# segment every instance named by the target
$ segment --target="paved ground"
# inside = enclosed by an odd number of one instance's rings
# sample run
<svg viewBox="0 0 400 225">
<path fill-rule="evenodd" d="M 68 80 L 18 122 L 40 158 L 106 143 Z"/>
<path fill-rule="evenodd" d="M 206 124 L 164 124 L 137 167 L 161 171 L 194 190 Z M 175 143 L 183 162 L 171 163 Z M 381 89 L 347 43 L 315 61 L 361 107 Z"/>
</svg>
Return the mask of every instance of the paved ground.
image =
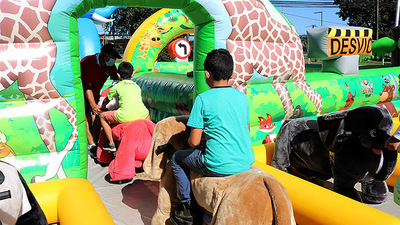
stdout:
<svg viewBox="0 0 400 225">
<path fill-rule="evenodd" d="M 144 173 L 139 173 L 136 175 L 142 179 L 135 178 L 130 182 L 123 184 L 111 184 L 105 180 L 108 173 L 108 167 L 103 167 L 99 164 L 95 164 L 93 159 L 88 158 L 88 179 L 93 185 L 105 205 L 116 225 L 147 225 L 151 224 L 151 218 L 155 211 L 157 204 L 157 199 L 159 187 L 159 182 L 148 180 Z"/>
<path fill-rule="evenodd" d="M 394 216 L 398 218 L 400 218 L 400 206 L 395 203 L 393 199 L 393 192 L 390 192 L 388 198 L 384 203 L 380 204 L 369 204 L 370 206 L 385 212 Z M 393 191 L 392 189 L 391 191 Z"/>
<path fill-rule="evenodd" d="M 102 167 L 101 165 L 94 163 L 93 159 L 88 159 L 88 179 L 94 186 L 97 192 L 108 210 L 116 225 L 149 225 L 151 222 L 151 218 L 155 211 L 157 204 L 157 199 L 159 187 L 159 182 L 149 180 L 144 173 L 138 173 L 136 177 L 130 182 L 123 184 L 111 184 L 105 180 L 108 173 L 108 167 Z M 390 193 L 387 201 L 382 204 L 376 205 L 369 205 L 399 218 L 400 218 L 400 206 L 394 203 L 393 198 L 393 193 Z"/>
</svg>

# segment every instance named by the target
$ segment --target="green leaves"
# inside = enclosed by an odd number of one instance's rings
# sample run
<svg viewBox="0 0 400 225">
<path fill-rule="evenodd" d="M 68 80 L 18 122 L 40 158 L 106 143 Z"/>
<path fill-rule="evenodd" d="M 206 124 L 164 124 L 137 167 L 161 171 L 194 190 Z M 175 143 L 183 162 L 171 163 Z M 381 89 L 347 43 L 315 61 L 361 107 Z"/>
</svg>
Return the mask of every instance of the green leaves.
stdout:
<svg viewBox="0 0 400 225">
<path fill-rule="evenodd" d="M 379 1 L 379 38 L 382 37 L 390 36 L 394 26 L 396 10 L 396 1 L 390 0 L 334 0 L 334 4 L 339 6 L 340 10 L 337 14 L 344 20 L 348 19 L 349 23 L 347 24 L 350 26 L 358 26 L 365 27 L 373 29 L 374 33 L 373 37 L 376 39 L 377 23 L 377 1 Z"/>
<path fill-rule="evenodd" d="M 118 9 L 112 14 L 111 19 L 114 19 L 114 21 L 110 23 L 105 24 L 105 30 L 109 35 L 122 36 L 126 36 L 130 37 L 143 22 L 154 13 L 160 9 L 158 8 L 132 7 L 129 7 L 127 8 L 122 8 Z"/>
</svg>

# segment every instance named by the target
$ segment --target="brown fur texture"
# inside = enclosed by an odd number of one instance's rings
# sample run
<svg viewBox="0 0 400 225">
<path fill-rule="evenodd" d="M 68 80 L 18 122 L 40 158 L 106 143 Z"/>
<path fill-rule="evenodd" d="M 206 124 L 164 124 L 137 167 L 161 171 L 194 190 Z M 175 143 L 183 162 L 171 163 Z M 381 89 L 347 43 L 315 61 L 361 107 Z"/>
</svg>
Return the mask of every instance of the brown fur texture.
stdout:
<svg viewBox="0 0 400 225">
<path fill-rule="evenodd" d="M 286 189 L 275 178 L 254 166 L 248 171 L 222 178 L 206 177 L 191 171 L 191 182 L 193 193 L 198 204 L 213 215 L 212 224 L 254 224 L 258 225 L 265 224 L 295 224 L 292 206 Z M 154 180 L 160 180 L 160 190 L 158 198 L 158 206 L 152 220 L 152 225 L 171 224 L 169 218 L 179 201 L 177 194 L 176 181 L 169 161 L 174 151 L 189 148 L 187 141 L 191 130 L 185 128 L 189 116 L 180 116 L 176 117 L 169 117 L 157 123 L 153 135 L 152 144 L 148 156 L 144 162 L 143 166 L 144 170 L 149 177 Z"/>
</svg>

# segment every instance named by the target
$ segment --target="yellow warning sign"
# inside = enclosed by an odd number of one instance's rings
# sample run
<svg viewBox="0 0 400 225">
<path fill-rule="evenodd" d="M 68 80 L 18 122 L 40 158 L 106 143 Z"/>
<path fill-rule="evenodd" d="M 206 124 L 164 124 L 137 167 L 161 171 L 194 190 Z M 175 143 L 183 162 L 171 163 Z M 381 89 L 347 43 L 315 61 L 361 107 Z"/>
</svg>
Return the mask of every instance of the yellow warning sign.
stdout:
<svg viewBox="0 0 400 225">
<path fill-rule="evenodd" d="M 372 29 L 367 29 L 361 30 L 339 29 L 329 28 L 328 41 L 328 57 L 334 56 L 353 55 L 372 55 Z"/>
</svg>

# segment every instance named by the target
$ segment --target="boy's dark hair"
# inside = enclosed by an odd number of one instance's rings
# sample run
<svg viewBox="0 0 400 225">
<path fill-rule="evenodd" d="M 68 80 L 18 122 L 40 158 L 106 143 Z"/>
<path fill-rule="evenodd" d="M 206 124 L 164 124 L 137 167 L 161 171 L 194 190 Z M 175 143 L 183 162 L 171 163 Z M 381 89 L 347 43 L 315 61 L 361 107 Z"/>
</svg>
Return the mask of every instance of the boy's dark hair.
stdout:
<svg viewBox="0 0 400 225">
<path fill-rule="evenodd" d="M 131 78 L 131 77 L 133 73 L 133 65 L 132 67 L 131 63 L 127 62 L 122 62 L 118 67 L 118 73 L 122 79 L 124 79 Z"/>
<path fill-rule="evenodd" d="M 214 76 L 214 80 L 218 81 L 221 80 L 229 80 L 232 75 L 233 71 L 233 59 L 230 53 L 225 49 L 215 49 L 208 53 L 204 63 L 204 69 L 208 71 Z"/>
</svg>

